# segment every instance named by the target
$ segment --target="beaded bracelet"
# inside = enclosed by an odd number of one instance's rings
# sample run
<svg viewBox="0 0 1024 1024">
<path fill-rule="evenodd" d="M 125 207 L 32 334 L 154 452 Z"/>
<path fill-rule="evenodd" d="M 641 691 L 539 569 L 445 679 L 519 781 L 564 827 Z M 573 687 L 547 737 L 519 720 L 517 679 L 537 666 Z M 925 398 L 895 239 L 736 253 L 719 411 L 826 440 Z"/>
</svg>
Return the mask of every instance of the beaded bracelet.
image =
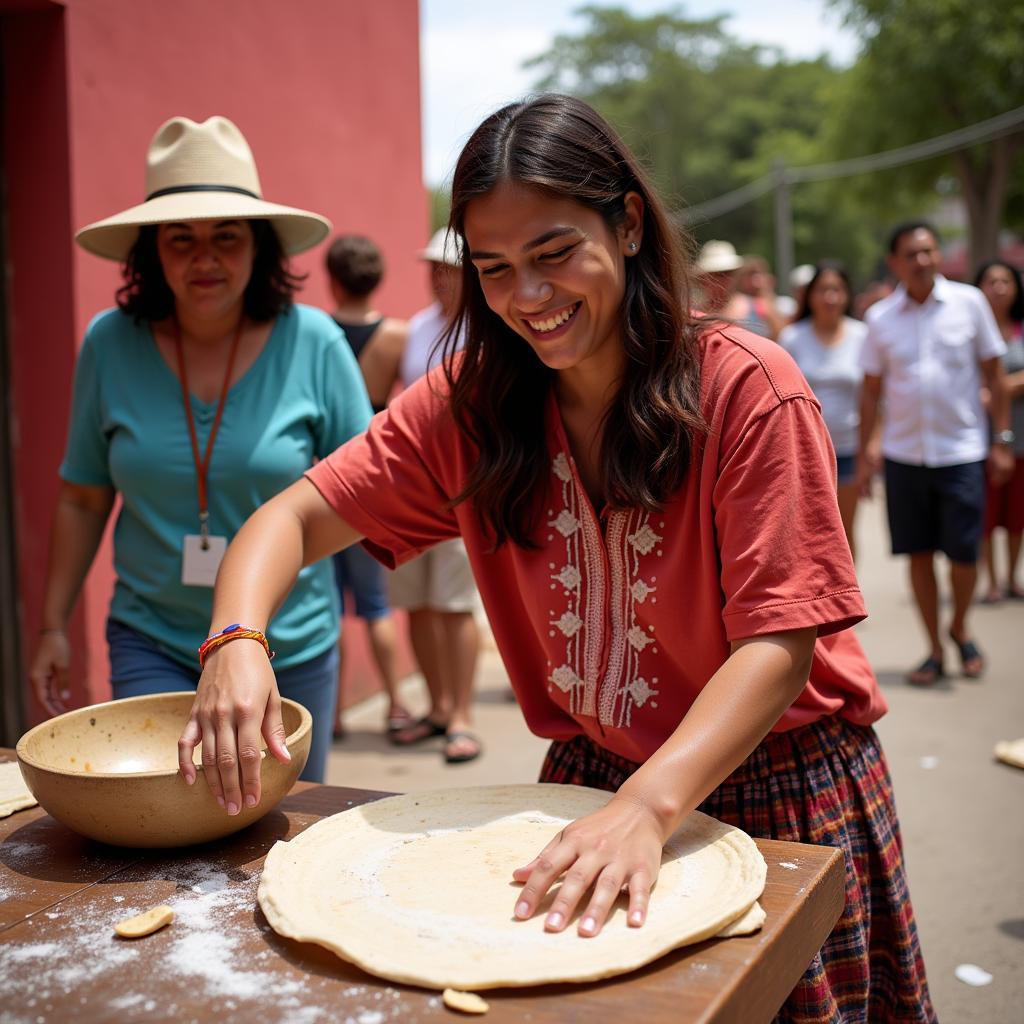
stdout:
<svg viewBox="0 0 1024 1024">
<path fill-rule="evenodd" d="M 205 667 L 205 661 L 210 653 L 227 642 L 238 639 L 252 639 L 262 644 L 268 656 L 272 660 L 276 654 L 271 649 L 266 635 L 260 630 L 244 626 L 238 623 L 234 623 L 207 638 L 200 646 L 198 652 L 200 667 Z"/>
</svg>

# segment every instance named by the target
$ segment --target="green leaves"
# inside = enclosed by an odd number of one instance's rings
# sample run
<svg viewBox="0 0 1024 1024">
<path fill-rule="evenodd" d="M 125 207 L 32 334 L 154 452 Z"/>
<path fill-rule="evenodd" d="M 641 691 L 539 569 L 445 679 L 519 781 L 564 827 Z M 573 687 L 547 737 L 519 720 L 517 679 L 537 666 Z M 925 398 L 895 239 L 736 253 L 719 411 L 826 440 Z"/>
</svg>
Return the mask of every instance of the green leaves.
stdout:
<svg viewBox="0 0 1024 1024">
<path fill-rule="evenodd" d="M 595 104 L 642 157 L 671 203 L 692 205 L 724 194 L 770 172 L 780 158 L 789 166 L 820 163 L 892 149 L 980 121 L 1024 103 L 1024 4 L 1001 0 L 831 0 L 862 39 L 862 51 L 854 67 L 840 70 L 826 60 L 787 60 L 776 50 L 744 44 L 727 34 L 723 18 L 689 19 L 678 9 L 638 18 L 619 8 L 583 7 L 584 27 L 578 34 L 558 36 L 549 51 L 527 63 L 538 72 L 538 88 L 572 92 Z M 936 181 L 954 175 L 966 189 L 964 161 L 947 156 L 885 172 L 794 187 L 792 194 L 797 263 L 829 256 L 845 259 L 862 280 L 872 275 L 889 225 L 907 215 L 926 213 L 937 203 Z M 772 201 L 769 195 L 693 229 L 699 240 L 727 237 L 743 252 L 773 253 Z M 1024 179 L 1019 151 L 1007 186 L 1012 211 L 1024 209 Z M 985 153 L 975 151 L 969 158 L 978 188 L 999 179 Z"/>
</svg>

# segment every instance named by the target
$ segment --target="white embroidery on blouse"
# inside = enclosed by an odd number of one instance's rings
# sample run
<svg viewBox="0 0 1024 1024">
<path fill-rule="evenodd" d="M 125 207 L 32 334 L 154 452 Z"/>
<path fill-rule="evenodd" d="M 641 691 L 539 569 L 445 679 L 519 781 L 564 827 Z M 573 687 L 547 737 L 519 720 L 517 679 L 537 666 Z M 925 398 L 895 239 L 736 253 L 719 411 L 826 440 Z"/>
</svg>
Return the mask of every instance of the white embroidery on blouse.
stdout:
<svg viewBox="0 0 1024 1024">
<path fill-rule="evenodd" d="M 648 524 L 644 523 L 642 527 L 633 534 L 628 535 L 627 539 L 632 546 L 643 555 L 647 555 L 655 548 L 662 538 L 652 530 Z"/>
<path fill-rule="evenodd" d="M 648 635 L 638 626 L 633 626 L 626 635 L 630 645 L 636 650 L 642 652 L 646 646 L 654 642 L 654 638 Z"/>
<path fill-rule="evenodd" d="M 583 620 L 573 612 L 567 610 L 560 618 L 553 623 L 562 633 L 565 637 L 573 637 L 583 625 Z"/>
<path fill-rule="evenodd" d="M 556 516 L 554 509 L 549 510 L 549 523 L 565 541 L 565 564 L 550 577 L 562 585 L 568 606 L 558 611 L 551 609 L 550 621 L 565 637 L 565 658 L 563 664 L 551 671 L 550 682 L 569 697 L 569 709 L 572 714 L 593 714 L 594 694 L 597 678 L 587 675 L 586 667 L 593 658 L 587 647 L 589 629 L 583 632 L 583 573 L 579 567 L 588 563 L 586 532 L 580 530 L 578 493 L 573 485 L 573 474 L 567 456 L 560 452 L 553 460 L 552 471 L 560 482 L 561 508 Z M 548 534 L 549 543 L 556 543 L 556 533 Z M 549 563 L 553 571 L 557 563 Z"/>
<path fill-rule="evenodd" d="M 645 704 L 649 697 L 657 695 L 658 691 L 652 688 L 648 682 L 642 677 L 638 677 L 629 684 L 629 691 L 636 705 L 641 707 Z"/>
<path fill-rule="evenodd" d="M 564 508 L 555 519 L 548 524 L 552 526 L 564 537 L 568 539 L 579 529 L 580 523 L 572 513 Z"/>
<path fill-rule="evenodd" d="M 557 580 L 568 590 L 572 590 L 579 586 L 581 579 L 581 575 L 578 569 L 573 565 L 564 565 L 560 572 L 552 577 Z"/>
<path fill-rule="evenodd" d="M 568 692 L 582 686 L 583 682 L 572 668 L 568 665 L 563 665 L 553 671 L 551 678 L 557 687 L 564 692 Z"/>
<path fill-rule="evenodd" d="M 564 483 L 570 483 L 572 478 L 571 469 L 566 455 L 562 451 L 555 456 L 553 463 L 553 471 L 557 478 Z"/>
<path fill-rule="evenodd" d="M 640 669 L 645 651 L 657 642 L 652 625 L 645 629 L 637 619 L 637 606 L 644 604 L 656 592 L 655 576 L 642 574 L 643 562 L 650 555 L 660 556 L 662 536 L 651 526 L 649 514 L 641 510 L 610 511 L 604 537 L 575 480 L 569 459 L 562 451 L 553 458 L 552 472 L 560 483 L 561 510 L 549 509 L 549 523 L 565 541 L 565 562 L 550 578 L 562 585 L 567 607 L 550 612 L 550 623 L 566 638 L 565 661 L 551 673 L 550 682 L 569 697 L 569 709 L 572 714 L 596 716 L 603 725 L 628 729 L 634 708 L 657 708 L 658 677 L 645 677 Z M 606 631 L 610 631 L 607 660 L 602 676 L 601 661 Z"/>
</svg>

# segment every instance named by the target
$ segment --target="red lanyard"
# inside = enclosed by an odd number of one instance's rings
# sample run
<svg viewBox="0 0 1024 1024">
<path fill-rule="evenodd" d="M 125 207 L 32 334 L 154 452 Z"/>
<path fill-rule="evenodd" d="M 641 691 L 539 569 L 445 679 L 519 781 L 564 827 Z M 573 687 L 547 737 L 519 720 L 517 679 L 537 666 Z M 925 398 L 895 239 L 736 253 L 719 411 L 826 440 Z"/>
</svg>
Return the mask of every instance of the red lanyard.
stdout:
<svg viewBox="0 0 1024 1024">
<path fill-rule="evenodd" d="M 198 440 L 192 412 L 180 328 L 177 319 L 173 318 L 174 335 L 184 407 L 189 431 L 196 474 L 199 504 L 200 534 L 203 540 L 203 547 L 207 547 L 209 513 L 208 506 L 207 476 L 216 437 L 226 402 L 233 368 L 242 332 L 244 317 L 240 317 L 231 348 L 215 416 L 208 439 L 204 456 L 200 458 Z"/>
</svg>

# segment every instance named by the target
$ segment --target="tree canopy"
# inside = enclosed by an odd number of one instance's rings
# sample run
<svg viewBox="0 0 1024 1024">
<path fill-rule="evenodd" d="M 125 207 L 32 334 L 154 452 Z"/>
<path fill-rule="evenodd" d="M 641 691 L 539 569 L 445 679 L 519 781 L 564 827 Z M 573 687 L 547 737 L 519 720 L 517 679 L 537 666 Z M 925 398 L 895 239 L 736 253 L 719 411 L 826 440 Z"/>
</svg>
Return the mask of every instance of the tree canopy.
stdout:
<svg viewBox="0 0 1024 1024">
<path fill-rule="evenodd" d="M 548 50 L 527 64 L 537 72 L 539 89 L 571 92 L 591 102 L 612 122 L 646 163 L 671 206 L 679 208 L 711 199 L 771 172 L 779 160 L 790 166 L 820 163 L 897 147 L 987 118 L 1024 102 L 1024 6 L 999 0 L 832 0 L 862 38 L 862 53 L 852 68 L 837 68 L 828 59 L 790 60 L 776 49 L 742 43 L 727 33 L 723 18 L 691 19 L 679 8 L 637 17 L 620 8 L 581 7 L 582 30 L 558 36 Z M 967 191 L 972 181 L 983 194 L 1002 172 L 1008 183 L 1003 195 L 1021 191 L 1019 159 L 1014 163 L 1015 140 L 1001 140 L 1009 158 L 1001 172 L 992 162 L 992 151 L 949 156 L 876 175 L 797 186 L 792 195 L 797 262 L 829 256 L 845 259 L 862 279 L 872 275 L 888 225 L 906 216 L 925 212 L 937 202 L 936 182 L 958 180 L 974 221 L 981 208 Z M 774 222 L 769 195 L 691 229 L 699 240 L 726 237 L 741 251 L 772 255 Z"/>
<path fill-rule="evenodd" d="M 835 99 L 835 115 L 828 145 L 839 155 L 855 155 L 894 148 L 963 128 L 1024 105 L 1024 4 L 997 0 L 830 0 L 859 35 L 863 45 L 856 64 L 849 70 Z M 891 172 L 880 180 L 856 182 L 857 194 L 868 201 L 890 181 L 919 190 L 931 189 L 944 173 L 954 175 L 969 214 L 969 248 L 973 264 L 996 253 L 998 230 L 1007 223 L 1007 202 L 1012 199 L 1018 212 L 1024 193 L 1024 130 L 1012 135 Z"/>
</svg>

